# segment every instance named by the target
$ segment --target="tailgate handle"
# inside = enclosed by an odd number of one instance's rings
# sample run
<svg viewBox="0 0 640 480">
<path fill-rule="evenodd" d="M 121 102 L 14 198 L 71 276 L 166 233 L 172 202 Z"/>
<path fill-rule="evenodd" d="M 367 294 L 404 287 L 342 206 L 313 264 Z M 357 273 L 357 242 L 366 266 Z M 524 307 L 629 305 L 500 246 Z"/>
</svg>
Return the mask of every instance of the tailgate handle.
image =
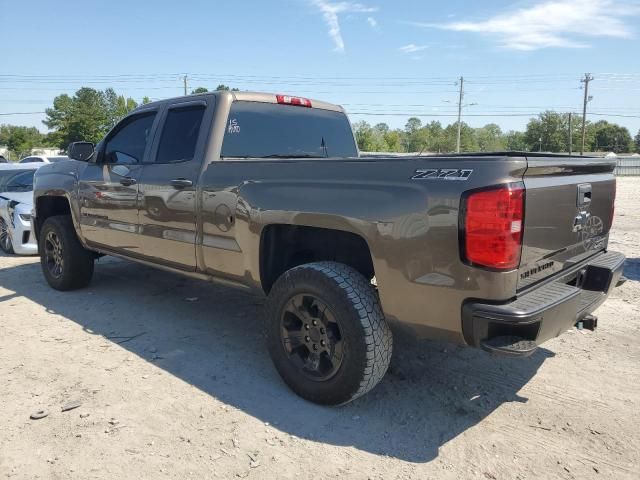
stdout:
<svg viewBox="0 0 640 480">
<path fill-rule="evenodd" d="M 579 207 L 581 207 L 590 205 L 592 196 L 592 189 L 591 184 L 578 184 L 577 205 Z"/>
</svg>

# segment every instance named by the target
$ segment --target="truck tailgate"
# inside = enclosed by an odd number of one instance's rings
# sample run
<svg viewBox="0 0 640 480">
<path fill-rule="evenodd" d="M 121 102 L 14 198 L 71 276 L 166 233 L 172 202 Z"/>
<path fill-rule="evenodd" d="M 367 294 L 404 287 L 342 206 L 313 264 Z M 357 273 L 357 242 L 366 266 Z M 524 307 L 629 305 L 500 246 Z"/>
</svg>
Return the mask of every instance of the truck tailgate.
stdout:
<svg viewBox="0 0 640 480">
<path fill-rule="evenodd" d="M 543 157 L 527 156 L 528 166 L 523 178 L 526 190 L 523 243 L 518 282 L 519 291 L 558 272 L 566 269 L 606 248 L 612 221 L 616 186 L 614 174 L 615 160 L 594 158 L 564 157 Z"/>
</svg>

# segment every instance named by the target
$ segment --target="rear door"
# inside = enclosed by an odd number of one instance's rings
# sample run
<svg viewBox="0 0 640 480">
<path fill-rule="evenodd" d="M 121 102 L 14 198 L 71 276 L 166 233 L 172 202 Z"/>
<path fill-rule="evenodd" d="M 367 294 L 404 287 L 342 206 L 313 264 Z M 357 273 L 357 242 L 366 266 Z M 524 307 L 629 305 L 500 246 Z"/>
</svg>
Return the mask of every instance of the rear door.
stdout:
<svg viewBox="0 0 640 480">
<path fill-rule="evenodd" d="M 182 269 L 192 271 L 196 269 L 196 185 L 202 166 L 209 128 L 204 127 L 211 124 L 215 100 L 214 96 L 206 96 L 196 100 L 184 99 L 168 104 L 162 115 L 161 127 L 151 154 L 144 166 L 140 183 L 140 238 L 143 255 L 155 262 Z"/>
<path fill-rule="evenodd" d="M 522 289 L 555 273 L 570 267 L 606 248 L 612 221 L 616 187 L 614 174 L 615 161 L 604 159 L 569 157 L 529 157 L 527 170 L 523 178 L 526 190 L 523 243 L 518 287 Z"/>
</svg>

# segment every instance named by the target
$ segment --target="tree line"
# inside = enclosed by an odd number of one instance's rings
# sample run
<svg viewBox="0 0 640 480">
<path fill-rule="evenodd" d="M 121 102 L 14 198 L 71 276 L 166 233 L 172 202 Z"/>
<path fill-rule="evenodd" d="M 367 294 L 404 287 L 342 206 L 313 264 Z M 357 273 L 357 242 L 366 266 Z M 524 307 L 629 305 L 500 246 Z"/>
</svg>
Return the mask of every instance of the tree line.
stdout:
<svg viewBox="0 0 640 480">
<path fill-rule="evenodd" d="M 70 142 L 84 140 L 96 143 L 125 115 L 138 107 L 139 103 L 132 98 L 119 95 L 112 89 L 98 90 L 83 86 L 73 95 L 63 94 L 55 97 L 52 107 L 46 109 L 46 118 L 43 122 L 50 132 L 44 134 L 34 127 L 0 125 L 0 145 L 8 147 L 14 160 L 29 154 L 33 147 L 56 147 L 64 150 Z M 580 151 L 582 120 L 574 116 L 570 122 L 569 115 L 546 110 L 529 121 L 524 132 L 512 130 L 505 132 L 494 122 L 479 128 L 473 128 L 462 121 L 461 128 L 461 152 L 482 152 L 512 150 L 525 151 L 568 152 L 570 137 L 573 152 Z M 383 152 L 456 152 L 457 134 L 457 122 L 444 126 L 438 120 L 423 124 L 419 118 L 410 117 L 403 129 L 398 128 L 392 129 L 385 123 L 371 125 L 365 121 L 355 122 L 353 128 L 360 151 Z M 585 151 L 640 152 L 640 130 L 633 139 L 628 128 L 602 120 L 595 122 L 586 121 Z M 192 90 L 191 94 L 204 93 L 209 90 L 203 86 Z M 214 90 L 239 90 L 220 84 Z M 151 98 L 144 96 L 139 104 L 149 103 Z"/>
<path fill-rule="evenodd" d="M 582 120 L 573 116 L 570 122 L 569 115 L 546 110 L 529 121 L 524 132 L 512 130 L 505 132 L 494 122 L 475 129 L 462 121 L 460 141 L 462 152 L 516 151 L 570 152 L 580 152 L 582 138 Z M 417 117 L 408 118 L 404 129 L 392 129 L 385 123 L 379 123 L 373 126 L 365 121 L 356 122 L 352 125 L 360 151 L 375 152 L 434 152 L 438 153 L 455 152 L 457 144 L 457 122 L 444 126 L 437 120 L 425 124 Z M 640 129 L 633 139 L 627 128 L 604 120 L 594 122 L 586 121 L 585 134 L 585 152 L 599 152 L 603 151 L 619 153 L 640 152 Z"/>
<path fill-rule="evenodd" d="M 33 127 L 10 125 L 0 125 L 0 146 L 8 146 L 12 160 L 16 160 L 30 154 L 31 149 L 38 147 L 51 147 L 63 150 L 72 142 L 82 140 L 90 141 L 95 143 L 99 142 L 110 129 L 122 118 L 141 104 L 151 103 L 151 99 L 147 96 L 143 97 L 140 103 L 130 97 L 119 95 L 111 88 L 100 90 L 84 87 L 72 95 L 64 94 L 54 97 L 53 105 L 45 110 L 46 117 L 43 123 L 49 129 L 49 133 L 41 133 L 37 128 Z M 192 95 L 209 91 L 204 87 L 199 87 L 191 91 Z M 221 84 L 217 86 L 215 90 L 237 90 Z"/>
</svg>

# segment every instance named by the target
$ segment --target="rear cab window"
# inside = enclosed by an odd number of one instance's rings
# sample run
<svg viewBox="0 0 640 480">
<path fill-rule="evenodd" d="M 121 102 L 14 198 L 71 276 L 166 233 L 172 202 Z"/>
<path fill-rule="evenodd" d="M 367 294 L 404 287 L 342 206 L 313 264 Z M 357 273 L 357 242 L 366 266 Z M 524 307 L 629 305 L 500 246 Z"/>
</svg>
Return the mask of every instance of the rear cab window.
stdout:
<svg viewBox="0 0 640 480">
<path fill-rule="evenodd" d="M 232 104 L 227 122 L 221 155 L 224 158 L 342 158 L 359 156 L 347 115 L 341 112 L 297 106 L 244 101 L 237 101 Z"/>
</svg>

